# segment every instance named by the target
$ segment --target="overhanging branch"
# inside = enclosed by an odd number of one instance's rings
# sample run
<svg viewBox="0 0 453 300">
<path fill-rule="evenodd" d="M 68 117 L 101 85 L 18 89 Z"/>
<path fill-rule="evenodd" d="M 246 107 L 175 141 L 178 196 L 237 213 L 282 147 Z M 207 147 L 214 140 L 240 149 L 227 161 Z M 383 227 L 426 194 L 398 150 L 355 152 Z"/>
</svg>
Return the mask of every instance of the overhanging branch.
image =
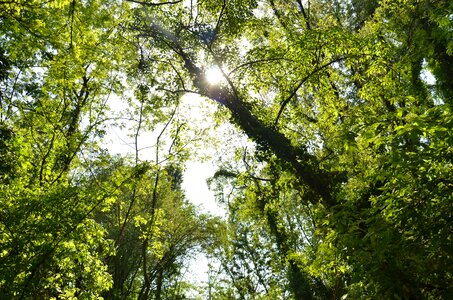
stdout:
<svg viewBox="0 0 453 300">
<path fill-rule="evenodd" d="M 280 117 L 283 111 L 292 98 L 295 96 L 298 91 L 308 79 L 315 74 L 320 71 L 334 63 L 340 61 L 344 58 L 338 58 L 329 62 L 318 67 L 313 70 L 307 75 L 302 79 L 299 82 L 292 92 L 282 103 L 280 109 L 274 122 L 274 125 L 277 125 Z"/>
<path fill-rule="evenodd" d="M 154 7 L 158 6 L 167 5 L 177 4 L 182 2 L 182 0 L 172 1 L 163 2 L 157 3 L 143 1 L 133 0 L 126 0 L 126 1 L 142 5 L 146 6 L 150 6 Z"/>
<path fill-rule="evenodd" d="M 314 193 L 310 200 L 313 204 L 322 201 L 324 205 L 329 206 L 334 204 L 331 194 L 331 183 L 333 178 L 319 168 L 317 158 L 313 155 L 309 154 L 306 150 L 294 147 L 289 139 L 283 134 L 276 130 L 275 126 L 267 124 L 255 116 L 252 111 L 252 107 L 246 102 L 242 98 L 230 80 L 229 86 L 211 86 L 206 79 L 204 73 L 200 67 L 198 67 L 191 55 L 184 50 L 182 42 L 178 37 L 155 22 L 151 22 L 147 30 L 147 35 L 158 41 L 163 42 L 184 62 L 184 66 L 191 77 L 194 85 L 202 94 L 226 107 L 231 113 L 233 122 L 239 126 L 245 133 L 250 138 L 256 142 L 263 150 L 269 150 L 281 160 L 289 164 L 292 168 L 302 184 L 308 187 Z M 309 75 L 310 76 L 336 61 L 332 61 L 313 70 Z M 293 93 L 294 95 L 302 85 L 308 78 L 308 74 L 306 79 L 304 78 Z M 289 102 L 290 98 L 283 102 Z"/>
</svg>

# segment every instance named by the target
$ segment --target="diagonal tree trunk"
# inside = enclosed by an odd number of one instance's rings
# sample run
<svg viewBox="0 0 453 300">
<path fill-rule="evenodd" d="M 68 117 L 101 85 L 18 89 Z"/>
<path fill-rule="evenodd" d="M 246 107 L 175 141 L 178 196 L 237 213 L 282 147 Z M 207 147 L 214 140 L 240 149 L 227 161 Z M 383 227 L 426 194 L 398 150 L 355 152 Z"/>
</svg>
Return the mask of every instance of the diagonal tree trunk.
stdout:
<svg viewBox="0 0 453 300">
<path fill-rule="evenodd" d="M 329 174 L 319 168 L 319 164 L 317 158 L 306 151 L 306 150 L 294 147 L 291 142 L 285 135 L 278 131 L 274 125 L 267 124 L 258 118 L 253 114 L 251 106 L 245 102 L 231 81 L 229 81 L 229 86 L 210 86 L 202 69 L 197 66 L 194 59 L 184 50 L 178 37 L 168 31 L 158 24 L 152 23 L 146 30 L 146 35 L 167 45 L 176 54 L 183 60 L 186 71 L 190 74 L 194 86 L 198 89 L 200 93 L 222 105 L 230 111 L 232 116 L 232 121 L 240 127 L 251 140 L 255 141 L 264 151 L 270 151 L 283 161 L 290 165 L 302 184 L 309 188 L 312 193 L 308 200 L 313 203 L 317 203 L 321 202 L 328 207 L 335 205 L 332 194 L 332 184 L 335 178 L 334 174 Z"/>
</svg>

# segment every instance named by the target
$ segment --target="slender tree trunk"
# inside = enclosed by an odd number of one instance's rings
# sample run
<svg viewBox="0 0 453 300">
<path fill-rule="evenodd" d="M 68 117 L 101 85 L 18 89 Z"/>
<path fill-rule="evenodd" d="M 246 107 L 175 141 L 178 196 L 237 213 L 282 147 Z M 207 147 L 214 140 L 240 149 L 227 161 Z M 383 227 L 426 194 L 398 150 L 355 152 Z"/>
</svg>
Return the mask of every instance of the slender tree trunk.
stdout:
<svg viewBox="0 0 453 300">
<path fill-rule="evenodd" d="M 163 266 L 159 265 L 159 268 L 156 280 L 156 285 L 155 300 L 161 300 L 162 289 L 163 279 Z"/>
</svg>

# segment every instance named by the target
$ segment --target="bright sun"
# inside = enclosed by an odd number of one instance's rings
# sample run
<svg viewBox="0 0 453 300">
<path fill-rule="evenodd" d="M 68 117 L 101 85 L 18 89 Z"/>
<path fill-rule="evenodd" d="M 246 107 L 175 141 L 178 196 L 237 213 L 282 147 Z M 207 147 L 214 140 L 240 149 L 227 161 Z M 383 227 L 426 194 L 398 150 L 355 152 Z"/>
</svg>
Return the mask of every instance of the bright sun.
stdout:
<svg viewBox="0 0 453 300">
<path fill-rule="evenodd" d="M 209 83 L 209 84 L 214 85 L 221 83 L 220 82 L 225 80 L 225 79 L 221 71 L 218 67 L 212 66 L 213 67 L 209 67 L 205 73 L 206 78 Z"/>
</svg>

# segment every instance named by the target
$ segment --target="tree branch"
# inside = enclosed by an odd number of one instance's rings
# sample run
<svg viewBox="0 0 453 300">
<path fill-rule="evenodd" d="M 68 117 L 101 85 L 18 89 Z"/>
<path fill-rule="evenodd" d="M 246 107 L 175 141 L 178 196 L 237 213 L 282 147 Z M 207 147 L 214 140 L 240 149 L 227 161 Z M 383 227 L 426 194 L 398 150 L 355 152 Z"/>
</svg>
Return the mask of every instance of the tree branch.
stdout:
<svg viewBox="0 0 453 300">
<path fill-rule="evenodd" d="M 214 173 L 213 178 L 219 177 L 232 178 L 236 178 L 241 175 L 240 174 L 235 172 L 224 169 L 220 169 Z M 255 180 L 262 181 L 271 182 L 272 180 L 273 179 L 259 177 L 249 174 L 248 173 L 248 177 Z"/>
<path fill-rule="evenodd" d="M 306 28 L 309 30 L 311 30 L 312 29 L 309 21 L 309 13 L 308 15 L 302 3 L 302 0 L 297 0 L 297 2 L 299 6 L 299 8 L 304 18 L 306 24 Z"/>
<path fill-rule="evenodd" d="M 307 75 L 302 79 L 300 81 L 289 96 L 282 102 L 280 109 L 274 122 L 274 125 L 277 125 L 280 117 L 282 113 L 286 106 L 289 102 L 296 94 L 298 91 L 302 86 L 311 76 L 329 66 L 334 63 L 342 60 L 343 58 L 341 57 L 337 59 L 335 59 L 325 64 L 318 67 L 313 70 Z"/>
<path fill-rule="evenodd" d="M 239 69 L 244 67 L 251 66 L 251 65 L 266 62 L 268 62 L 280 60 L 284 60 L 286 58 L 280 57 L 278 57 L 276 58 L 260 59 L 243 63 L 237 66 L 231 71 L 227 74 L 229 76 L 234 73 L 238 71 Z"/>
<path fill-rule="evenodd" d="M 172 1 L 163 2 L 159 3 L 155 3 L 143 1 L 133 0 L 126 0 L 126 1 L 142 5 L 147 6 L 155 7 L 163 5 L 170 5 L 180 3 L 182 2 L 182 0 Z"/>
</svg>

